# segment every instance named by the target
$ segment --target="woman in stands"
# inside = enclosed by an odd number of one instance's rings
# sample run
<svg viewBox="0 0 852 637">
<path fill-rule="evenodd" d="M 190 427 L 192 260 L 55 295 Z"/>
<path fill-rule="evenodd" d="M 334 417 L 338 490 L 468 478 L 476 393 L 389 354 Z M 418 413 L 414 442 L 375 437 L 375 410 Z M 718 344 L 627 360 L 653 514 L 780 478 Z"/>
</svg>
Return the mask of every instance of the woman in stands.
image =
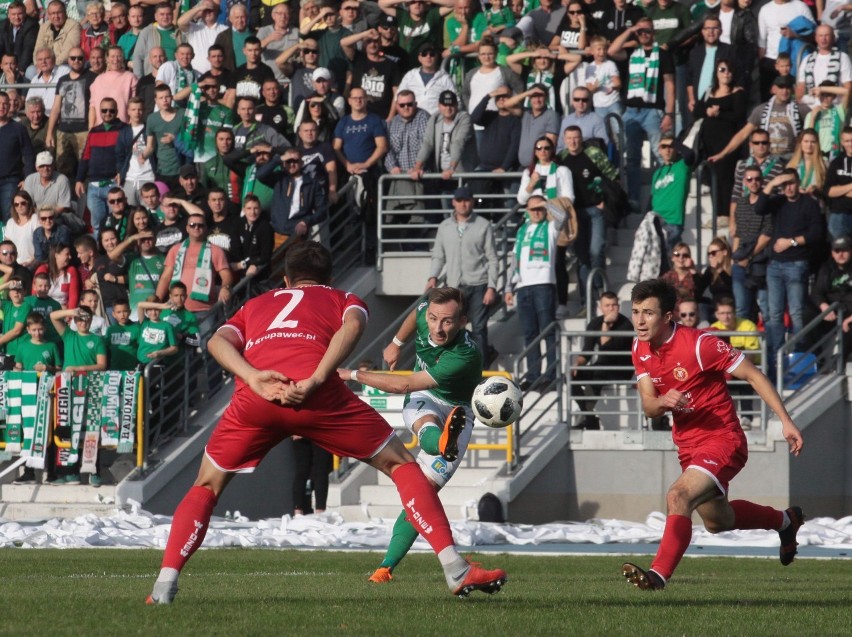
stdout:
<svg viewBox="0 0 852 637">
<path fill-rule="evenodd" d="M 715 237 L 707 249 L 707 257 L 708 265 L 701 274 L 695 277 L 695 297 L 699 302 L 699 308 L 702 319 L 712 323 L 715 309 L 715 300 L 722 298 L 733 298 L 732 267 L 731 249 L 727 241 L 722 237 Z M 710 296 L 704 296 L 708 291 Z"/>
<path fill-rule="evenodd" d="M 678 242 L 674 247 L 671 254 L 671 258 L 672 268 L 660 278 L 673 286 L 677 294 L 677 299 L 676 314 L 678 310 L 680 302 L 686 300 L 695 299 L 695 269 L 689 246 L 683 242 Z"/>
<path fill-rule="evenodd" d="M 734 67 L 729 60 L 716 60 L 714 75 L 709 89 L 703 98 L 696 103 L 693 112 L 695 119 L 703 118 L 703 126 L 700 134 L 705 156 L 712 156 L 721 152 L 746 122 L 748 97 L 742 88 L 734 85 Z M 732 153 L 710 165 L 715 179 L 715 187 L 711 193 L 714 213 L 718 217 L 724 218 L 721 227 L 727 227 L 730 213 L 730 203 L 734 185 L 734 176 L 738 157 L 736 153 Z"/>
<path fill-rule="evenodd" d="M 81 281 L 76 267 L 71 264 L 72 258 L 72 248 L 67 245 L 50 246 L 47 263 L 40 266 L 36 269 L 35 274 L 48 273 L 50 284 L 49 296 L 59 303 L 63 310 L 74 309 L 78 307 L 81 290 Z"/>
<path fill-rule="evenodd" d="M 35 231 L 39 226 L 39 222 L 32 197 L 26 190 L 18 190 L 12 198 L 12 205 L 9 218 L 5 226 L 4 238 L 14 242 L 18 252 L 18 263 L 32 269 L 38 264 L 35 257 L 34 238 Z"/>
<path fill-rule="evenodd" d="M 797 140 L 793 154 L 786 167 L 796 169 L 800 179 L 800 192 L 813 195 L 821 194 L 826 178 L 827 168 L 820 147 L 818 133 L 813 129 L 807 129 L 801 132 Z"/>
</svg>

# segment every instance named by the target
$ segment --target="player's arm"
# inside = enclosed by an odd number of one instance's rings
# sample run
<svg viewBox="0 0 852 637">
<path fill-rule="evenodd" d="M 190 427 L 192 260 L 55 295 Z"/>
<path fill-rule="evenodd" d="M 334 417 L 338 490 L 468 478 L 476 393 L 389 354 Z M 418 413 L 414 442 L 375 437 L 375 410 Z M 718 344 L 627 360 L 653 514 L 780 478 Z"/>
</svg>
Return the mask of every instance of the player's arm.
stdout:
<svg viewBox="0 0 852 637">
<path fill-rule="evenodd" d="M 338 371 L 340 378 L 346 381 L 352 380 L 389 393 L 400 394 L 431 389 L 437 387 L 438 383 L 425 371 L 419 371 L 409 375 L 393 374 L 378 372 L 351 370 L 339 367 Z"/>
<path fill-rule="evenodd" d="M 659 395 L 650 376 L 646 375 L 638 380 L 638 387 L 644 413 L 647 418 L 657 418 L 677 407 L 685 407 L 688 401 L 681 392 L 671 388 L 665 395 Z"/>
<path fill-rule="evenodd" d="M 796 426 L 786 409 L 780 396 L 768 378 L 749 360 L 744 358 L 741 362 L 730 374 L 735 378 L 748 382 L 759 396 L 780 419 L 782 426 L 782 434 L 787 441 L 792 454 L 798 456 L 803 447 L 803 440 L 801 432 Z"/>
<path fill-rule="evenodd" d="M 218 330 L 210 340 L 207 347 L 210 353 L 222 367 L 242 380 L 257 394 L 266 400 L 271 401 L 279 400 L 289 379 L 279 372 L 272 370 L 256 370 L 242 355 L 242 342 L 240 338 L 232 329 L 226 327 Z"/>
<path fill-rule="evenodd" d="M 413 309 L 403 322 L 398 330 L 391 343 L 383 350 L 383 358 L 388 365 L 390 370 L 394 370 L 396 366 L 402 346 L 415 334 L 416 328 L 416 309 Z"/>
</svg>

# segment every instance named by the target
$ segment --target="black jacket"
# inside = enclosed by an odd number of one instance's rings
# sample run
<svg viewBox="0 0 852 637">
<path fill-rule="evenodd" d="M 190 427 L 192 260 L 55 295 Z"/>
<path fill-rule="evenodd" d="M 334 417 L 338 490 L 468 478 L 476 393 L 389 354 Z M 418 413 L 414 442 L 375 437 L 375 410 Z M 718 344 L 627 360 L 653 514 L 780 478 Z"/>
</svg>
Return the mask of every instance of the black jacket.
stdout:
<svg viewBox="0 0 852 637">
<path fill-rule="evenodd" d="M 702 41 L 693 47 L 689 54 L 687 65 L 686 85 L 691 86 L 697 89 L 706 55 L 706 47 Z M 727 44 L 719 42 L 715 57 L 716 64 L 722 60 L 727 60 L 733 64 L 731 47 Z M 696 95 L 696 100 L 700 99 L 700 96 Z"/>
<path fill-rule="evenodd" d="M 811 297 L 817 308 L 823 303 L 831 304 L 835 302 L 840 302 L 845 317 L 852 313 L 852 265 L 848 264 L 843 269 L 837 264 L 830 257 L 829 260 L 821 266 L 814 283 Z"/>
<path fill-rule="evenodd" d="M 32 64 L 36 40 L 39 29 L 39 23 L 33 18 L 26 16 L 17 36 L 13 42 L 13 28 L 7 19 L 0 23 L 0 55 L 14 54 L 17 58 L 18 66 L 22 71 Z"/>
<path fill-rule="evenodd" d="M 314 179 L 311 175 L 303 174 L 303 180 L 300 191 L 299 211 L 294 217 L 290 217 L 290 213 L 292 201 L 293 180 L 284 170 L 277 170 L 281 165 L 281 158 L 277 156 L 257 169 L 256 178 L 275 190 L 270 215 L 271 226 L 277 234 L 292 235 L 297 224 L 302 221 L 311 227 L 325 220 L 328 216 L 328 200 L 326 192 L 327 188 L 324 182 Z"/>
</svg>

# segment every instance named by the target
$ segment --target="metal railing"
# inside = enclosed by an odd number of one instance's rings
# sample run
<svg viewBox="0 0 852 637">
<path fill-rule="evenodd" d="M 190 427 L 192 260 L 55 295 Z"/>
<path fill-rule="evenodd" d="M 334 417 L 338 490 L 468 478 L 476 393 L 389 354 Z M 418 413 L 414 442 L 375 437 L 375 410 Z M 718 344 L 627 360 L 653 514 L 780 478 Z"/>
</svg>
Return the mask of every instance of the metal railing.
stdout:
<svg viewBox="0 0 852 637">
<path fill-rule="evenodd" d="M 597 278 L 601 279 L 602 286 L 599 288 L 601 292 L 605 292 L 609 290 L 609 282 L 605 270 L 601 268 L 594 268 L 589 273 L 586 283 L 586 317 L 589 319 L 594 316 L 596 299 L 594 295 L 595 291 L 594 283 Z"/>
<path fill-rule="evenodd" d="M 704 182 L 704 177 L 705 171 L 709 171 L 710 177 L 711 207 L 711 226 L 712 237 L 716 238 L 718 229 L 718 221 L 717 212 L 712 204 L 712 194 L 715 190 L 717 186 L 716 181 L 716 173 L 712 169 L 708 161 L 703 161 L 697 167 L 694 174 L 696 194 L 695 223 L 695 248 L 694 259 L 697 271 L 701 271 L 703 267 L 702 232 L 703 225 L 701 220 L 703 209 L 701 188 Z"/>
<path fill-rule="evenodd" d="M 800 388 L 816 374 L 835 372 L 842 375 L 844 371 L 845 352 L 843 350 L 843 334 L 842 327 L 843 315 L 840 303 L 835 302 L 814 318 L 798 333 L 789 337 L 776 354 L 775 367 L 776 389 L 781 393 Z M 836 312 L 837 318 L 828 330 L 825 317 L 832 312 Z M 823 334 L 819 335 L 820 330 L 826 330 Z"/>
</svg>

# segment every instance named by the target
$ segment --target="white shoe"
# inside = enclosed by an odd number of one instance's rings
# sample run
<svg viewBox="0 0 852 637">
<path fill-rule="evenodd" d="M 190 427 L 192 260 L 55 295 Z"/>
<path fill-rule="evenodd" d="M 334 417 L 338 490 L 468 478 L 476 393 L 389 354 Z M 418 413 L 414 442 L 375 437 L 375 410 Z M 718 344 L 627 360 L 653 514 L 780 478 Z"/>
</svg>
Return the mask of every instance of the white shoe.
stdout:
<svg viewBox="0 0 852 637">
<path fill-rule="evenodd" d="M 744 431 L 751 430 L 752 428 L 752 418 L 751 418 L 747 416 L 743 416 L 741 419 L 741 426 Z"/>
</svg>

